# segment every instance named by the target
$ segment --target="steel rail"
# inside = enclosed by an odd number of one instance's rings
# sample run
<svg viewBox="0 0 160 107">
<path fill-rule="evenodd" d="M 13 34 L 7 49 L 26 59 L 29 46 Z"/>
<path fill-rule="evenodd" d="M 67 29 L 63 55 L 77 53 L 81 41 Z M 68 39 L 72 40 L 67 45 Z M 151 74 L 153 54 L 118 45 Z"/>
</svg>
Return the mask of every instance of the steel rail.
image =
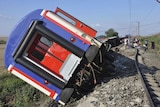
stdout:
<svg viewBox="0 0 160 107">
<path fill-rule="evenodd" d="M 146 84 L 145 83 L 144 77 L 141 71 L 140 72 L 140 68 L 138 64 L 138 57 L 140 54 L 139 55 L 139 51 L 137 48 L 135 56 L 135 63 L 136 69 L 140 77 L 141 81 L 146 93 L 147 97 L 149 101 L 150 106 L 152 107 L 156 107 L 156 106 L 153 101 L 148 89 Z"/>
</svg>

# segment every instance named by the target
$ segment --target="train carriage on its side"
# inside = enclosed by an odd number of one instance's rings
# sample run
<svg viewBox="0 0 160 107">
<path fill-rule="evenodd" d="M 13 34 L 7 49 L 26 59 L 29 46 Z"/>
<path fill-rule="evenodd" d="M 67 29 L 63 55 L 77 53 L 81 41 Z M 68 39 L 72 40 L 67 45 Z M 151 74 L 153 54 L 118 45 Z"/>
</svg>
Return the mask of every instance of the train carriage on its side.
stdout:
<svg viewBox="0 0 160 107">
<path fill-rule="evenodd" d="M 105 45 L 101 43 L 95 39 L 96 31 L 67 13 L 59 8 L 57 8 L 54 12 L 42 9 L 35 10 L 27 15 L 23 18 L 21 20 L 15 27 L 11 33 L 6 45 L 5 54 L 5 65 L 8 70 L 9 71 L 16 76 L 25 81 L 63 105 L 68 101 L 75 89 L 82 89 L 89 84 L 92 84 L 92 80 L 96 80 L 94 69 L 100 70 L 104 62 L 102 57 L 105 56 Z"/>
</svg>

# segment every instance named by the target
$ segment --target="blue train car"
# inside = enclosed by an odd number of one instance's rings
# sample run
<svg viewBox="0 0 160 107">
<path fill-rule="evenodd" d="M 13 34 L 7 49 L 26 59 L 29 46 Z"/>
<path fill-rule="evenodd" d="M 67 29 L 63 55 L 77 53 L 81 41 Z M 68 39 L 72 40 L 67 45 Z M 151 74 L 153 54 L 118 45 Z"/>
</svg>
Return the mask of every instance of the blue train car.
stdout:
<svg viewBox="0 0 160 107">
<path fill-rule="evenodd" d="M 85 24 L 64 11 L 58 8 L 54 12 L 48 10 L 40 9 L 33 11 L 27 15 L 23 18 L 21 20 L 15 27 L 11 33 L 9 37 L 6 45 L 5 54 L 5 65 L 9 72 L 20 78 L 52 98 L 58 102 L 63 105 L 68 101 L 74 91 L 80 89 L 86 88 L 90 83 L 93 84 L 92 80 L 96 81 L 95 73 L 93 73 L 97 70 L 102 71 L 98 68 L 101 68 L 103 64 L 102 58 L 105 54 L 105 52 L 102 52 L 104 48 L 106 48 L 104 44 L 100 43 L 99 41 L 94 38 L 96 33 L 96 31 Z"/>
</svg>

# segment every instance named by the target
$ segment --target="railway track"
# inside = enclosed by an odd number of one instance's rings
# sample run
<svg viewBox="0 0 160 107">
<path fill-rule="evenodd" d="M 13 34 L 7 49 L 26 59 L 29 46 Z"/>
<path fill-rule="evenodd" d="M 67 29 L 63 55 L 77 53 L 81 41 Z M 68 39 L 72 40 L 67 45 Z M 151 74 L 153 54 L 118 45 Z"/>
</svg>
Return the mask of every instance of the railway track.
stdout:
<svg viewBox="0 0 160 107">
<path fill-rule="evenodd" d="M 142 71 L 140 66 L 138 65 L 140 65 L 139 60 L 143 65 L 143 57 L 139 54 L 139 50 L 137 49 L 135 56 L 135 65 L 138 73 L 142 82 L 142 84 L 144 88 L 148 99 L 151 107 L 160 107 L 160 85 L 156 78 L 154 76 L 151 72 L 144 72 Z"/>
</svg>

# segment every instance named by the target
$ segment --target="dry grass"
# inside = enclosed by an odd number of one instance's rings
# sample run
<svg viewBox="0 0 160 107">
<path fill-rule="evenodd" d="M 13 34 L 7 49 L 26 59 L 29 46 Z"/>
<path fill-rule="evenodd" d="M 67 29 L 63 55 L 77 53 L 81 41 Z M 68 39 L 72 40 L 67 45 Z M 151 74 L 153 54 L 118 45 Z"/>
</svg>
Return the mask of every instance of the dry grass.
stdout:
<svg viewBox="0 0 160 107">
<path fill-rule="evenodd" d="M 0 44 L 0 74 L 6 73 L 7 71 L 4 64 L 4 56 L 5 44 Z M 7 37 L 0 37 L 0 40 L 7 41 Z"/>
<path fill-rule="evenodd" d="M 0 44 L 0 66 L 3 64 L 1 63 L 5 61 L 3 60 L 4 58 L 4 54 L 5 44 Z M 8 37 L 1 37 L 0 35 L 0 40 L 7 41 Z"/>
<path fill-rule="evenodd" d="M 5 44 L 0 44 L 0 67 L 4 66 L 4 54 Z"/>
<path fill-rule="evenodd" d="M 7 41 L 8 37 L 1 37 L 0 35 L 0 40 L 2 40 Z"/>
</svg>

